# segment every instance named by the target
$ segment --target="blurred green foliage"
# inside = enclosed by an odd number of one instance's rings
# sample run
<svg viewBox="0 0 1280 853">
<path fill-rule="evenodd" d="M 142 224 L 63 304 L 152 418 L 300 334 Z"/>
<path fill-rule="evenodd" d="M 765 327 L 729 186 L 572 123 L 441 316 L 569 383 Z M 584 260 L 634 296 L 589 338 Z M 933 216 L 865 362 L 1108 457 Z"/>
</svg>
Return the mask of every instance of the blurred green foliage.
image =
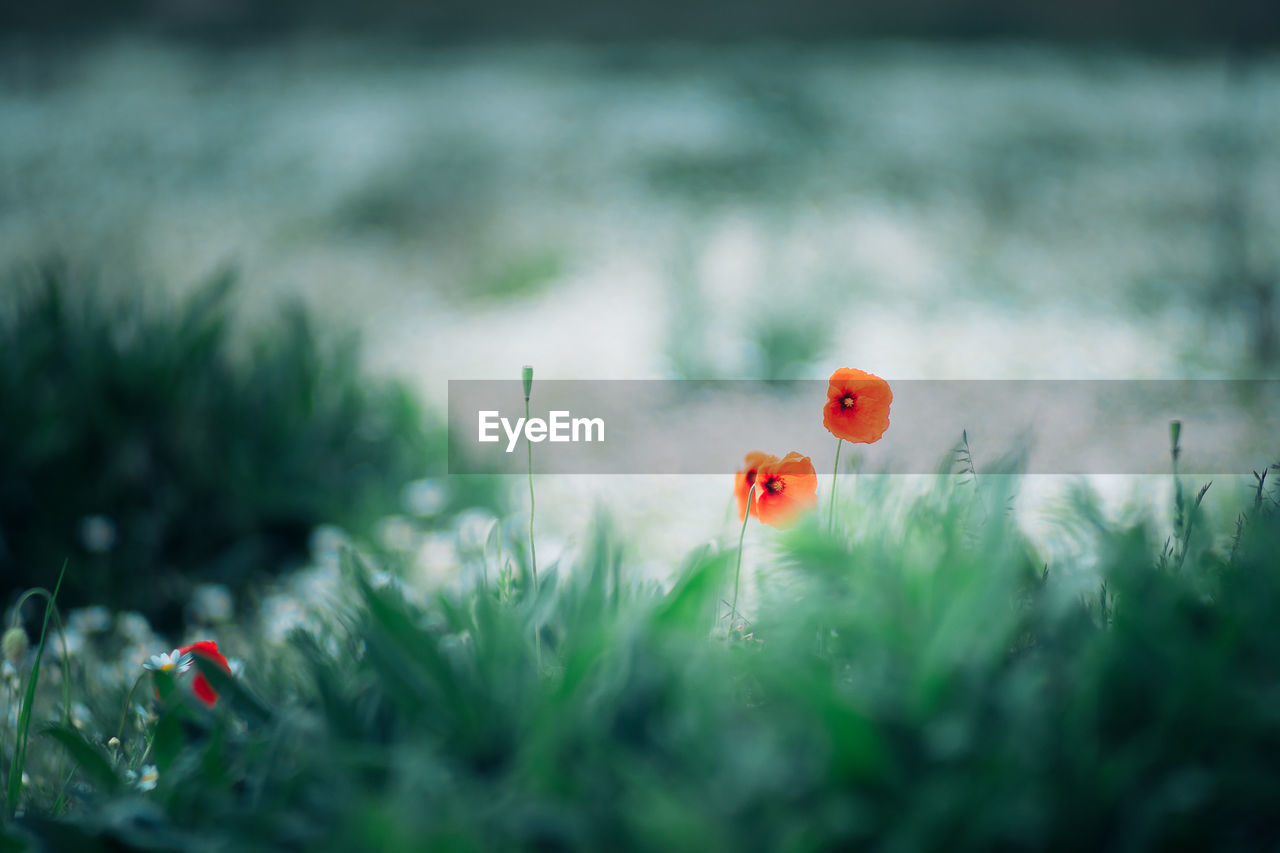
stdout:
<svg viewBox="0 0 1280 853">
<path fill-rule="evenodd" d="M 422 474 L 443 457 L 443 429 L 429 427 L 422 410 L 404 386 L 363 376 L 354 340 L 333 341 L 320 337 L 299 307 L 283 309 L 276 321 L 251 330 L 234 328 L 231 275 L 218 276 L 171 313 L 148 311 L 140 297 L 111 298 L 46 271 L 38 282 L 11 280 L 2 286 L 17 297 L 0 322 L 0 594 L 45 584 L 65 558 L 71 562 L 61 600 L 69 605 L 90 603 L 142 610 L 162 630 L 176 626 L 193 583 L 219 581 L 240 592 L 253 579 L 295 563 L 304 555 L 309 534 L 320 522 L 361 527 L 396 509 L 401 484 Z"/>
<path fill-rule="evenodd" d="M 1280 523 L 1275 490 L 1260 491 L 1229 550 L 1196 548 L 1176 572 L 1159 559 L 1160 542 L 1149 528 L 1108 525 L 1092 506 L 1077 507 L 1081 523 L 1093 531 L 1104 584 L 1096 596 L 1065 595 L 1057 577 L 1081 567 L 1039 563 L 1005 511 L 1016 477 L 990 476 L 952 484 L 903 511 L 865 505 L 853 535 L 835 537 L 810 525 L 785 534 L 748 623 L 728 632 L 714 614 L 733 568 L 733 553 L 695 553 L 669 592 L 627 581 L 627 558 L 602 528 L 570 574 L 544 577 L 538 593 L 522 579 L 416 601 L 349 558 L 349 600 L 327 623 L 296 633 L 289 646 L 248 662 L 242 685 L 209 716 L 180 704 L 130 738 L 119 761 L 136 763 L 153 733 L 160 781 L 153 795 L 112 796 L 85 767 L 78 798 L 63 816 L 33 795 L 26 816 L 6 829 L 12 838 L 91 850 L 185 848 L 383 850 L 416 849 L 748 850 L 1265 849 L 1280 839 L 1274 756 L 1280 748 L 1280 570 Z"/>
</svg>

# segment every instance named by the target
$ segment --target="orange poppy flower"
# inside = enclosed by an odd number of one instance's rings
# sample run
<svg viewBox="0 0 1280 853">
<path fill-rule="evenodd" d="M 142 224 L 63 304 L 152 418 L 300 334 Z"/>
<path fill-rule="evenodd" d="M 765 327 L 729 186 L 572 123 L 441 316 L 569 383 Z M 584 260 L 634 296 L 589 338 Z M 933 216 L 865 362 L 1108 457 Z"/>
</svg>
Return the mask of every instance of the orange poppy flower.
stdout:
<svg viewBox="0 0 1280 853">
<path fill-rule="evenodd" d="M 228 661 L 218 650 L 216 642 L 210 641 L 202 641 L 182 647 L 178 651 L 183 655 L 200 655 L 212 661 L 230 675 L 231 671 Z M 211 707 L 216 704 L 218 696 L 204 675 L 198 672 L 192 683 L 193 692 L 206 706 Z"/>
<path fill-rule="evenodd" d="M 758 451 L 752 451 L 745 456 L 744 467 L 735 474 L 735 496 L 737 500 L 740 521 L 745 519 L 749 493 L 756 481 L 757 471 L 760 466 L 778 461 L 778 457 Z M 752 505 L 752 514 L 758 516 L 757 505 L 753 500 Z"/>
<path fill-rule="evenodd" d="M 791 451 L 783 459 L 763 464 L 756 469 L 754 486 L 753 513 L 760 521 L 775 527 L 785 526 L 791 522 L 804 510 L 814 507 L 817 501 L 817 477 L 810 458 Z"/>
<path fill-rule="evenodd" d="M 879 440 L 889 425 L 889 411 L 893 396 L 889 384 L 883 379 L 871 373 L 851 368 L 839 368 L 831 375 L 824 410 L 823 424 L 835 437 L 855 443 L 872 443 Z"/>
</svg>

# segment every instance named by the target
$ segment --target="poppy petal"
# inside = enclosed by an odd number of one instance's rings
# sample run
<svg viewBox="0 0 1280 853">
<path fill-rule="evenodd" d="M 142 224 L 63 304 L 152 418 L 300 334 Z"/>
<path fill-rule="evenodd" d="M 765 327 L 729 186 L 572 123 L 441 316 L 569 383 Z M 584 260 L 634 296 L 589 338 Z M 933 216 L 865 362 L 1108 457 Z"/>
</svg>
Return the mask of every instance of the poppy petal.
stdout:
<svg viewBox="0 0 1280 853">
<path fill-rule="evenodd" d="M 810 458 L 792 451 L 781 460 L 761 466 L 757 470 L 755 486 L 754 512 L 762 522 L 777 527 L 789 525 L 802 512 L 815 506 L 817 501 L 817 477 Z"/>
<path fill-rule="evenodd" d="M 823 414 L 824 425 L 834 436 L 855 443 L 872 443 L 880 439 L 889 426 L 889 412 L 893 397 L 891 388 L 885 380 L 873 374 L 852 368 L 840 368 L 833 373 L 830 379 Z"/>
</svg>

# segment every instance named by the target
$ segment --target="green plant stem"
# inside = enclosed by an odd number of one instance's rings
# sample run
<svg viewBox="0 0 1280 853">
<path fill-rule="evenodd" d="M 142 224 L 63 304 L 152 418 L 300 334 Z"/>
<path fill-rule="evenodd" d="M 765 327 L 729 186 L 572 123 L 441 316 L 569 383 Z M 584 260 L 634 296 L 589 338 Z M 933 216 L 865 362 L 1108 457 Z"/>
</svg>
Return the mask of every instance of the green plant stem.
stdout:
<svg viewBox="0 0 1280 853">
<path fill-rule="evenodd" d="M 4 755 L 6 751 L 5 745 L 7 741 L 8 721 L 12 706 L 13 700 L 16 695 L 16 690 L 10 688 L 7 682 L 0 688 L 3 692 L 5 697 L 4 711 L 4 715 L 0 720 L 0 755 Z"/>
<path fill-rule="evenodd" d="M 828 531 L 834 530 L 834 512 L 836 497 L 836 485 L 839 466 L 839 461 L 840 453 L 844 440 L 838 437 L 837 450 L 835 456 L 835 463 L 833 469 L 832 486 L 830 499 L 828 525 Z"/>
<path fill-rule="evenodd" d="M 730 628 L 737 612 L 737 608 L 744 539 L 747 522 L 750 516 L 754 495 L 755 488 L 754 484 L 749 491 L 747 504 L 745 510 L 740 535 L 735 574 L 734 593 L 731 606 L 730 617 Z"/>
<path fill-rule="evenodd" d="M 532 475 L 532 443 L 526 438 L 528 465 L 528 480 L 530 500 L 529 540 L 530 550 L 530 560 L 534 589 L 536 594 L 538 587 L 538 581 L 534 535 L 534 524 L 535 496 Z M 526 396 L 526 423 L 530 415 L 530 400 Z"/>
<path fill-rule="evenodd" d="M 62 644 L 63 694 L 63 723 L 70 726 L 71 683 L 70 660 L 65 631 L 63 627 L 59 610 L 53 605 L 52 617 Z M 29 599 L 38 596 L 44 598 L 47 604 L 53 604 L 53 598 L 56 594 L 56 589 L 53 594 L 43 587 L 36 587 L 26 591 L 18 600 L 13 609 L 12 627 L 19 627 L 21 620 L 21 609 Z"/>
<path fill-rule="evenodd" d="M 530 561 L 534 594 L 534 624 L 535 650 L 537 666 L 541 672 L 540 628 L 537 623 L 537 602 L 539 589 L 534 531 L 535 496 L 532 473 L 532 442 L 526 437 L 528 468 L 528 480 L 530 499 L 529 537 Z M 530 416 L 530 400 L 527 395 L 525 399 L 526 415 L 526 423 Z"/>
<path fill-rule="evenodd" d="M 145 671 L 138 676 L 127 696 L 122 710 L 122 714 L 116 737 L 118 739 L 122 739 L 125 725 L 132 700 L 138 686 L 149 674 Z"/>
</svg>

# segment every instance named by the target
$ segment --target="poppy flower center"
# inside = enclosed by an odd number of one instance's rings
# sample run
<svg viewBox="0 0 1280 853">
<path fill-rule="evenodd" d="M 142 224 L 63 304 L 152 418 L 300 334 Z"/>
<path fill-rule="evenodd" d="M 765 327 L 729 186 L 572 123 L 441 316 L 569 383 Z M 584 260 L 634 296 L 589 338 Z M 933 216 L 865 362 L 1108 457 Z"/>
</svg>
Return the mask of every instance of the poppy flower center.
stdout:
<svg viewBox="0 0 1280 853">
<path fill-rule="evenodd" d="M 854 407 L 855 403 L 855 397 L 851 394 L 846 394 L 841 399 L 841 406 L 845 409 L 850 409 Z"/>
<path fill-rule="evenodd" d="M 765 489 L 774 494 L 780 493 L 783 489 L 783 481 L 779 478 L 771 478 L 765 482 Z"/>
<path fill-rule="evenodd" d="M 745 476 L 745 480 L 748 485 L 754 485 L 756 478 L 756 469 L 751 469 L 746 472 Z"/>
</svg>

